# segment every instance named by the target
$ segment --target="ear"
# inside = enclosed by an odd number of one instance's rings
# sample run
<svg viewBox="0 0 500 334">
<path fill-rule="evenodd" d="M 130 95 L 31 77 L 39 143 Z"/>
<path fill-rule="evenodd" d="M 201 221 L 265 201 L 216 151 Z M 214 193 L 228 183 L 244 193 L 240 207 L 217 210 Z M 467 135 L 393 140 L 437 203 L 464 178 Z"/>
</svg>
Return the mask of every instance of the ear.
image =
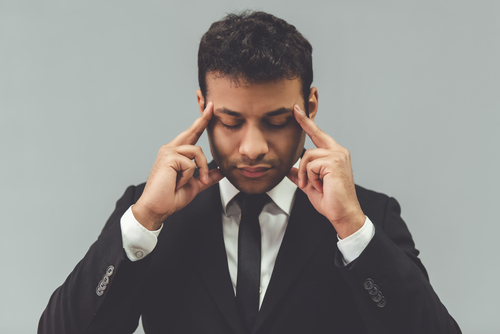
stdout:
<svg viewBox="0 0 500 334">
<path fill-rule="evenodd" d="M 200 112 L 202 115 L 205 108 L 205 101 L 203 97 L 203 95 L 200 89 L 196 90 L 197 100 L 199 107 Z"/>
<path fill-rule="evenodd" d="M 309 98 L 308 98 L 309 118 L 313 120 L 314 120 L 315 117 L 317 112 L 318 106 L 318 91 L 316 87 L 312 87 L 310 90 Z"/>
</svg>

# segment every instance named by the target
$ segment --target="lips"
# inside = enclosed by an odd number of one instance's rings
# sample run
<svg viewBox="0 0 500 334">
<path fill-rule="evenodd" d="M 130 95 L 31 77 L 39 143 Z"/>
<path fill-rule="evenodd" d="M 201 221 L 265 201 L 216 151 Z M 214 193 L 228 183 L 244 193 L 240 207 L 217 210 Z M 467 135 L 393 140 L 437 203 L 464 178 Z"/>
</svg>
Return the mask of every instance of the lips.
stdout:
<svg viewBox="0 0 500 334">
<path fill-rule="evenodd" d="M 240 173 L 246 177 L 251 178 L 257 178 L 262 176 L 268 172 L 271 168 L 267 166 L 242 166 L 244 167 L 239 167 L 237 168 Z"/>
</svg>

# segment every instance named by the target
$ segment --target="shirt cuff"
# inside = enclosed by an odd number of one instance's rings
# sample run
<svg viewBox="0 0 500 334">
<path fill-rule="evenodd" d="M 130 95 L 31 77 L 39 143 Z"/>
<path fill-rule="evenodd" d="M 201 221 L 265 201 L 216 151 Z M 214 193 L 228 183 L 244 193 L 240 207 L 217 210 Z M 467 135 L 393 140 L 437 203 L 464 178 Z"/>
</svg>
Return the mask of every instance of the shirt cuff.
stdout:
<svg viewBox="0 0 500 334">
<path fill-rule="evenodd" d="M 132 205 L 123 215 L 121 218 L 120 223 L 122 234 L 122 241 L 124 249 L 128 258 L 133 262 L 137 261 L 145 257 L 152 252 L 156 245 L 158 237 L 163 227 L 163 225 L 157 231 L 150 231 L 138 222 L 134 216 L 132 210 Z"/>
<path fill-rule="evenodd" d="M 365 222 L 360 229 L 351 235 L 343 239 L 338 238 L 338 242 L 337 245 L 343 257 L 344 265 L 347 265 L 356 259 L 361 254 L 373 237 L 375 233 L 375 229 L 373 224 L 367 216 Z"/>
</svg>

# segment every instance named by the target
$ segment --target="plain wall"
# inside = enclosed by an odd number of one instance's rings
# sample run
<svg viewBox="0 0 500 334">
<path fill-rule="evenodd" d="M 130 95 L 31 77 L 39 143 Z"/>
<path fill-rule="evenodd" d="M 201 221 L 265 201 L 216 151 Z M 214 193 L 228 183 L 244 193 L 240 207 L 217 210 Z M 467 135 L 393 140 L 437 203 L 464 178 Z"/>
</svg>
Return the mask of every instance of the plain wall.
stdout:
<svg viewBox="0 0 500 334">
<path fill-rule="evenodd" d="M 2 255 L 0 333 L 33 333 L 49 298 L 95 240 L 126 186 L 145 182 L 160 146 L 188 127 L 199 116 L 195 94 L 197 87 L 197 46 L 204 31 L 227 12 L 248 8 L 268 11 L 295 25 L 310 41 L 314 49 L 315 86 L 319 89 L 318 125 L 352 153 L 355 181 L 360 185 L 397 197 L 437 294 L 466 333 L 487 334 L 500 333 L 498 297 L 499 258 L 498 225 L 500 147 L 500 41 L 500 2 L 494 0 L 456 1 L 431 0 L 261 1 L 247 2 L 236 0 L 184 1 L 95 0 L 77 1 L 50 0 L 44 1 L 0 0 L 0 209 L 2 220 L 0 251 Z M 205 134 L 198 144 L 210 155 Z"/>
</svg>

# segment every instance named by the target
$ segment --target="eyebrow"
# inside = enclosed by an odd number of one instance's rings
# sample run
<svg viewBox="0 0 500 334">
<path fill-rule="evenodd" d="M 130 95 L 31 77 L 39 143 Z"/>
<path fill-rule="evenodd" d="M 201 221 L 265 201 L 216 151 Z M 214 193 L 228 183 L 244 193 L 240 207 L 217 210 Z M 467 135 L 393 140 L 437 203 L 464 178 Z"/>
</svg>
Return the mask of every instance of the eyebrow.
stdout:
<svg viewBox="0 0 500 334">
<path fill-rule="evenodd" d="M 288 108 L 282 107 L 275 110 L 264 113 L 264 117 L 271 117 L 289 113 L 293 114 L 293 108 Z M 238 117 L 242 117 L 242 113 L 238 112 L 225 108 L 219 108 L 215 109 L 215 112 L 220 113 L 222 113 L 231 116 Z"/>
</svg>

